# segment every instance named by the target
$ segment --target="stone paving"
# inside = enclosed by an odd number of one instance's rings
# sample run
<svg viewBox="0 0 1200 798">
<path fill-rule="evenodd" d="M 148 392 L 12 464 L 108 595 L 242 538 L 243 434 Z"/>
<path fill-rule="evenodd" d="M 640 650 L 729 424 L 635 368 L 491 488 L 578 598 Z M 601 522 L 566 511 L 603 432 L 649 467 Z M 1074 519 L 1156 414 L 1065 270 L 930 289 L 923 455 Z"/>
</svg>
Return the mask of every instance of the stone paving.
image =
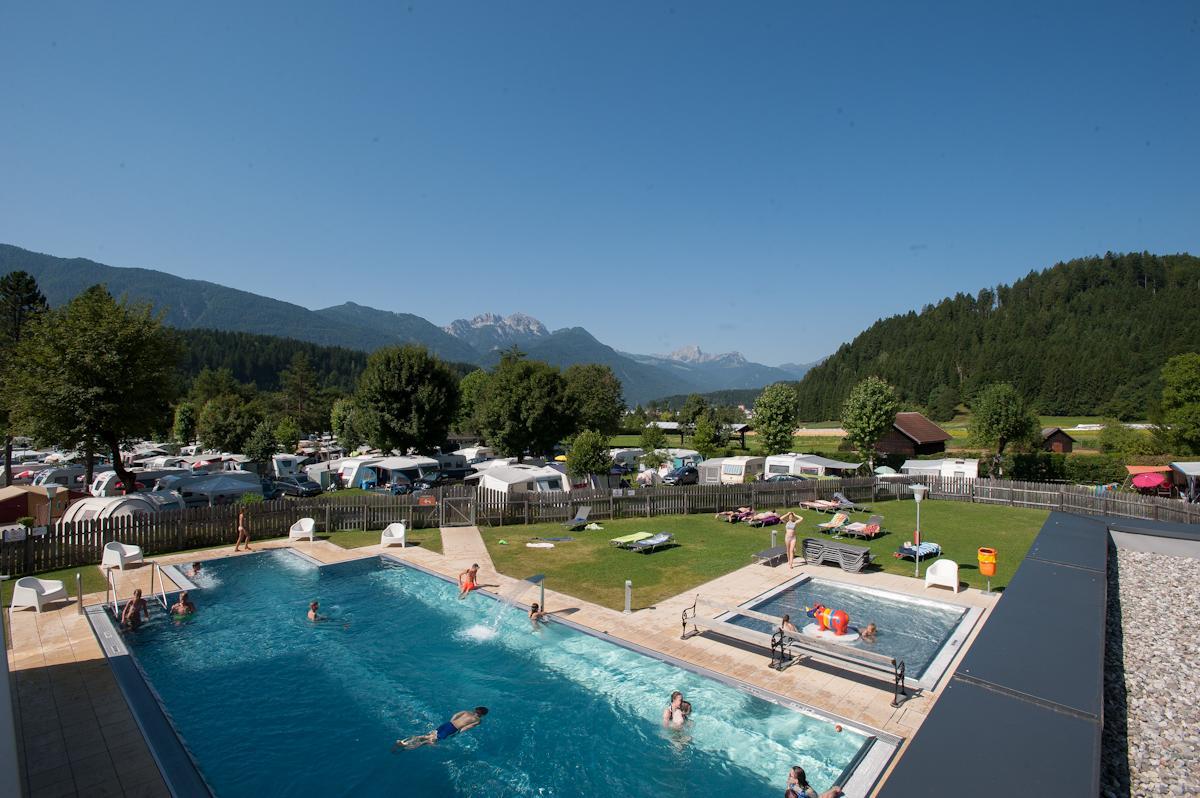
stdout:
<svg viewBox="0 0 1200 798">
<path fill-rule="evenodd" d="M 14 615 L 9 663 L 14 675 L 27 782 L 31 798 L 46 796 L 159 796 L 168 792 L 131 717 L 87 622 L 73 600 L 67 606 L 39 614 L 21 610 Z M 721 603 L 740 604 L 803 573 L 819 574 L 821 578 L 917 595 L 929 595 L 918 580 L 884 573 L 848 574 L 834 568 L 750 565 L 646 609 L 628 615 L 546 588 L 547 609 L 593 630 L 671 656 L 842 717 L 908 739 L 928 713 L 942 684 L 917 693 L 893 709 L 891 683 L 824 668 L 798 665 L 779 673 L 768 668 L 766 653 L 753 653 L 701 635 L 681 641 L 680 613 L 698 594 Z M 285 539 L 255 542 L 255 549 L 291 546 L 321 562 L 330 563 L 387 553 L 452 578 L 473 563 L 480 564 L 480 586 L 498 591 L 518 580 L 496 571 L 479 530 L 473 526 L 442 529 L 443 555 L 418 547 L 345 549 L 323 540 L 290 542 Z M 966 651 L 996 600 L 972 588 L 955 593 L 936 589 L 936 599 L 983 609 L 985 615 L 957 656 Z M 153 568 L 149 564 L 114 574 L 119 596 L 128 597 L 136 586 L 148 594 Z M 177 564 L 238 555 L 230 547 L 154 558 L 160 564 Z M 104 601 L 103 593 L 84 596 L 85 605 Z M 167 591 L 178 588 L 168 580 Z"/>
</svg>

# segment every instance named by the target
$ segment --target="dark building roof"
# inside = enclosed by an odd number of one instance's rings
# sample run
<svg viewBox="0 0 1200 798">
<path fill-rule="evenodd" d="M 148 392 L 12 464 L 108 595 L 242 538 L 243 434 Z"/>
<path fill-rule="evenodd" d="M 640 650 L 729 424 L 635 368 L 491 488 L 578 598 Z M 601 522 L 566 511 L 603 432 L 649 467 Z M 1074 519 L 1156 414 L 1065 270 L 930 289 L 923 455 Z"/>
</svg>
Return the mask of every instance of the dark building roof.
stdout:
<svg viewBox="0 0 1200 798">
<path fill-rule="evenodd" d="M 1049 427 L 1045 428 L 1042 428 L 1041 432 L 1043 441 L 1051 437 L 1056 433 L 1060 433 L 1068 439 L 1072 441 L 1076 440 L 1060 427 Z"/>
<path fill-rule="evenodd" d="M 952 436 L 920 413 L 916 412 L 901 412 L 896 414 L 894 427 L 903 434 L 918 444 L 934 443 L 951 440 Z"/>
</svg>

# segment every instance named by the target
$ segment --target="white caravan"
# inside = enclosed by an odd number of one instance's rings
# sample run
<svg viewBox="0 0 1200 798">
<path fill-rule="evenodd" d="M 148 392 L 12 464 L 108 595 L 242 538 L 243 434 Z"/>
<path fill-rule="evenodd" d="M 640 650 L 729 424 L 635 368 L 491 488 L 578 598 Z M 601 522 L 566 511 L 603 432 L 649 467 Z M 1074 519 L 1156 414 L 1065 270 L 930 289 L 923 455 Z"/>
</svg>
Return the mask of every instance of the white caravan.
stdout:
<svg viewBox="0 0 1200 798">
<path fill-rule="evenodd" d="M 765 458 L 760 456 L 738 456 L 725 458 L 721 466 L 721 484 L 741 484 L 745 482 L 761 478 L 764 471 Z"/>
</svg>

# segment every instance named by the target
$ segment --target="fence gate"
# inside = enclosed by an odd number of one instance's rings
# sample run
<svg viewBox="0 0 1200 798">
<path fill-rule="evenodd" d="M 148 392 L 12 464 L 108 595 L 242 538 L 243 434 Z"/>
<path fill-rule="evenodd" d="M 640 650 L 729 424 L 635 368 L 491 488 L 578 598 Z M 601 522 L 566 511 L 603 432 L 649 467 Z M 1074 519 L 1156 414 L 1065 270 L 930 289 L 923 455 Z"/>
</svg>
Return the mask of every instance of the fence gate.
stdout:
<svg viewBox="0 0 1200 798">
<path fill-rule="evenodd" d="M 441 503 L 441 526 L 449 527 L 464 526 L 472 526 L 476 525 L 475 506 L 475 499 L 471 496 L 463 497 L 444 497 Z"/>
</svg>

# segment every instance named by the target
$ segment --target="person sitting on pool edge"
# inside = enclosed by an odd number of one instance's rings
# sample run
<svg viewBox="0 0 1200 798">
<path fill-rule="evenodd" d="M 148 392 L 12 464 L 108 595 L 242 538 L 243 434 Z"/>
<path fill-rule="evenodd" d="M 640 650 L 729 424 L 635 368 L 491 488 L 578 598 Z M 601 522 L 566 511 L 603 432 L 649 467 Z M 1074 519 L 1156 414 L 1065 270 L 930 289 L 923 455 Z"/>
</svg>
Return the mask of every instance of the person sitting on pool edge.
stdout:
<svg viewBox="0 0 1200 798">
<path fill-rule="evenodd" d="M 459 600 L 464 599 L 470 591 L 477 588 L 476 582 L 479 566 L 476 562 L 471 567 L 459 574 L 458 578 L 460 589 Z"/>
<path fill-rule="evenodd" d="M 189 600 L 187 591 L 181 591 L 176 603 L 170 609 L 171 616 L 182 617 L 189 616 L 195 613 L 196 609 L 194 604 Z"/>
<path fill-rule="evenodd" d="M 679 690 L 672 692 L 669 705 L 663 711 L 663 727 L 681 728 L 692 712 L 692 705 L 684 699 L 682 694 Z"/>
<path fill-rule="evenodd" d="M 861 639 L 867 642 L 875 642 L 877 633 L 877 628 L 875 622 L 870 622 L 865 628 L 860 631 L 860 635 Z"/>
<path fill-rule="evenodd" d="M 820 794 L 808 783 L 804 769 L 799 766 L 793 766 L 789 773 L 787 786 L 784 798 L 838 798 L 843 795 L 842 789 L 836 785 L 826 792 Z"/>
<path fill-rule="evenodd" d="M 472 710 L 464 710 L 457 713 L 448 721 L 429 733 L 422 735 L 418 735 L 396 741 L 393 747 L 393 752 L 401 749 L 410 750 L 426 745 L 432 745 L 461 731 L 465 731 L 479 725 L 488 711 L 487 707 L 479 706 Z"/>
<path fill-rule="evenodd" d="M 149 617 L 147 601 L 143 598 L 141 589 L 136 589 L 131 599 L 127 602 L 121 615 L 120 624 L 132 631 L 138 629 L 144 617 L 147 621 Z"/>
</svg>

